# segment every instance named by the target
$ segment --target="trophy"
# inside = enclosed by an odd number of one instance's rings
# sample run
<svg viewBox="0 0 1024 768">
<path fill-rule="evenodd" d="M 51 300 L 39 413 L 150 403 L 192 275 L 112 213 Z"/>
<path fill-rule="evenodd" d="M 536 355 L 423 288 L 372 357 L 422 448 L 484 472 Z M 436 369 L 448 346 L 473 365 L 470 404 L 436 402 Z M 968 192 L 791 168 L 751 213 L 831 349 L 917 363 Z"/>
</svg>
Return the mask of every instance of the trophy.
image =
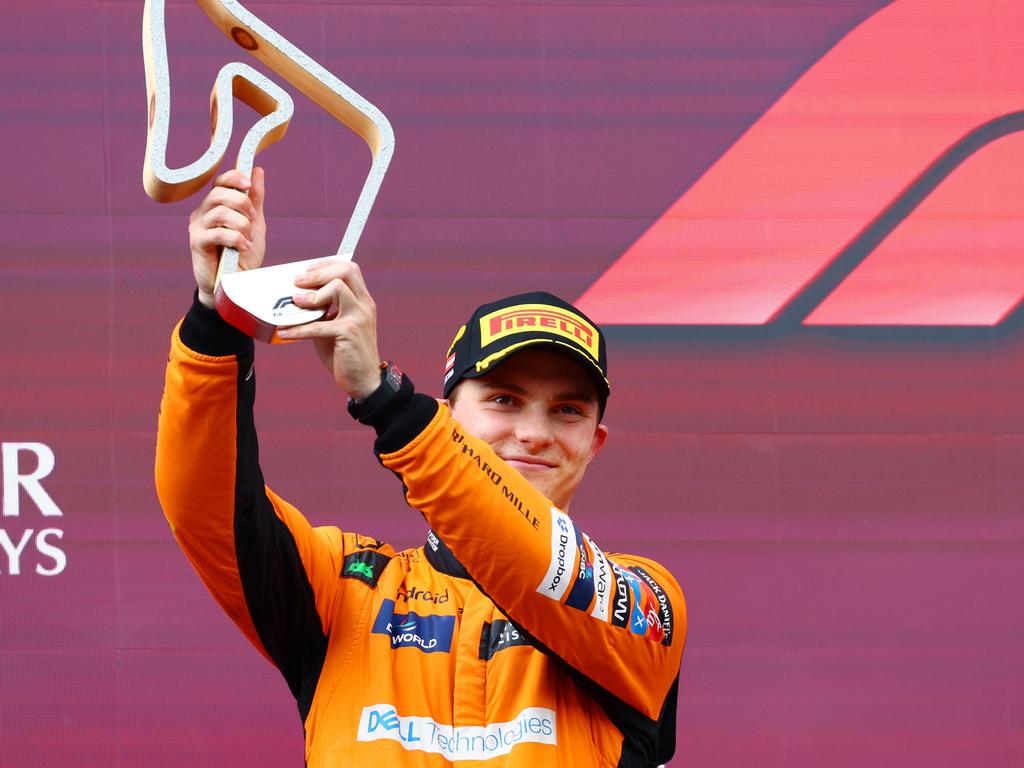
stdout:
<svg viewBox="0 0 1024 768">
<path fill-rule="evenodd" d="M 146 0 L 143 24 L 143 42 L 148 102 L 148 133 L 142 184 L 150 197 L 159 202 L 176 202 L 201 189 L 216 173 L 232 135 L 233 97 L 242 100 L 262 116 L 245 135 L 239 150 L 236 168 L 251 177 L 255 155 L 284 136 L 294 110 L 290 95 L 260 72 L 241 62 L 228 63 L 219 70 L 211 95 L 212 134 L 209 149 L 198 159 L 185 167 L 170 169 L 166 163 L 170 116 L 170 82 L 165 29 L 165 0 Z M 395 149 L 392 126 L 382 112 L 234 0 L 196 0 L 197 4 L 225 34 L 366 141 L 372 156 L 371 166 L 336 254 L 326 258 L 351 259 Z M 215 299 L 217 310 L 224 319 L 248 335 L 265 342 L 278 342 L 277 329 L 310 322 L 322 317 L 323 311 L 303 310 L 292 303 L 295 276 L 319 258 L 242 271 L 236 249 L 223 248 L 217 273 Z"/>
</svg>

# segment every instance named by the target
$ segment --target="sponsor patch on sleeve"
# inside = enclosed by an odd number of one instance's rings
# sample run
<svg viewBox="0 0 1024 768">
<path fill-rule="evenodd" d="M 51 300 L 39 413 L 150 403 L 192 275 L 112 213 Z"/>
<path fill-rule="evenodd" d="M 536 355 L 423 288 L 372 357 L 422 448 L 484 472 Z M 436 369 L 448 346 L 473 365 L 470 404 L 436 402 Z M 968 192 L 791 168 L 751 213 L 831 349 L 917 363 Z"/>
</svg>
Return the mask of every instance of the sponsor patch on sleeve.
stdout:
<svg viewBox="0 0 1024 768">
<path fill-rule="evenodd" d="M 648 607 L 644 604 L 653 601 L 653 594 L 646 599 L 638 576 L 627 569 L 619 569 L 616 574 L 626 583 L 631 595 L 631 610 L 629 620 L 629 628 L 632 633 L 647 636 L 649 627 L 648 622 Z"/>
<path fill-rule="evenodd" d="M 551 507 L 551 554 L 548 570 L 536 591 L 554 600 L 561 601 L 574 578 L 578 551 L 578 543 L 575 527 L 569 517 L 555 507 Z"/>
<path fill-rule="evenodd" d="M 638 565 L 630 566 L 628 570 L 635 574 L 641 581 L 641 585 L 650 595 L 645 595 L 645 603 L 644 610 L 648 628 L 647 636 L 652 640 L 657 641 L 666 646 L 671 645 L 674 622 L 673 609 L 668 595 L 659 583 L 642 567 Z"/>
<path fill-rule="evenodd" d="M 592 616 L 605 622 L 609 622 L 609 606 L 611 598 L 611 568 L 607 559 L 599 547 L 584 533 L 587 542 L 593 554 L 593 579 L 595 594 L 594 608 L 591 613 Z"/>
<path fill-rule="evenodd" d="M 566 601 L 566 605 L 581 611 L 587 611 L 594 597 L 595 592 L 594 575 L 594 567 L 588 539 L 573 522 L 573 532 L 576 539 L 578 552 L 577 567 L 572 588 Z"/>
<path fill-rule="evenodd" d="M 632 614 L 632 607 L 633 603 L 632 592 L 628 579 L 619 566 L 613 564 L 612 568 L 615 578 L 615 586 L 611 608 L 611 622 L 613 626 L 624 628 L 629 627 Z"/>
</svg>

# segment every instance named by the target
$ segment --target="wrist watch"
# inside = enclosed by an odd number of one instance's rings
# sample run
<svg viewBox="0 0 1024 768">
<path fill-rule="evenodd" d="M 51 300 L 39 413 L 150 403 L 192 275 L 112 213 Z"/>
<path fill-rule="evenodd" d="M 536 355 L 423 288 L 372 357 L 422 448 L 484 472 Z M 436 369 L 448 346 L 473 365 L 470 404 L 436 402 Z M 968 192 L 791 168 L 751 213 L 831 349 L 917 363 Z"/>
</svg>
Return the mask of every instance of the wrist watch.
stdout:
<svg viewBox="0 0 1024 768">
<path fill-rule="evenodd" d="M 368 417 L 390 401 L 400 390 L 404 374 L 392 361 L 381 362 L 381 382 L 377 389 L 363 399 L 357 400 L 350 397 L 347 406 L 348 412 L 354 419 L 362 420 Z"/>
</svg>

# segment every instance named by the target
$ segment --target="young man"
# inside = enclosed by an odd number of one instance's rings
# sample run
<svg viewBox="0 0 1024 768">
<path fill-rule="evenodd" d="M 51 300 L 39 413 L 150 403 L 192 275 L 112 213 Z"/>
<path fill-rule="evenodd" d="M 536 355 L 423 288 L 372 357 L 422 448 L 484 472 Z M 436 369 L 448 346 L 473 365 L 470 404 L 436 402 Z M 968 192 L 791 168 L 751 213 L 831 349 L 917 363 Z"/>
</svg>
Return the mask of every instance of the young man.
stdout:
<svg viewBox="0 0 1024 768">
<path fill-rule="evenodd" d="M 401 479 L 409 505 L 421 513 L 431 528 L 423 547 L 398 553 L 381 541 L 334 527 L 313 528 L 297 510 L 263 484 L 253 420 L 253 341 L 223 322 L 212 307 L 217 250 L 239 245 L 245 267 L 262 263 L 265 233 L 263 175 L 258 169 L 251 182 L 235 172 L 223 175 L 191 217 L 190 232 L 197 291 L 195 303 L 173 334 L 159 429 L 156 472 L 158 492 L 175 537 L 214 596 L 247 637 L 282 673 L 297 701 L 305 729 L 307 765 L 498 766 L 656 766 L 674 754 L 676 694 L 685 633 L 684 597 L 672 576 L 655 562 L 631 555 L 605 554 L 567 514 L 575 491 L 608 433 L 600 421 L 608 391 L 605 345 L 600 330 L 572 306 L 544 292 L 514 296 L 479 307 L 449 349 L 442 402 L 415 391 L 411 382 L 377 353 L 375 307 L 357 266 L 325 261 L 297 279 L 296 304 L 327 309 L 324 320 L 292 330 L 291 337 L 312 339 L 321 360 L 350 399 L 349 412 L 376 431 L 375 451 L 381 463 Z"/>
</svg>

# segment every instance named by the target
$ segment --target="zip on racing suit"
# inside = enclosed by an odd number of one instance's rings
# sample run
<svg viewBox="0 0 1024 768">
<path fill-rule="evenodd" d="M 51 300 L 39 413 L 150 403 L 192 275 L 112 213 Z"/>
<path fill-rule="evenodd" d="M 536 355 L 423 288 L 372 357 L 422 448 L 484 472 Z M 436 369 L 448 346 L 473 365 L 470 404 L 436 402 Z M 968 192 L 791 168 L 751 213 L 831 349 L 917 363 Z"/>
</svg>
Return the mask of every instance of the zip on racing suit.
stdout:
<svg viewBox="0 0 1024 768">
<path fill-rule="evenodd" d="M 397 553 L 382 541 L 333 527 L 312 527 L 296 509 L 265 486 L 258 461 L 253 409 L 255 381 L 253 343 L 197 302 L 173 333 L 159 424 L 156 469 L 158 494 L 176 539 L 220 605 L 254 645 L 281 671 L 296 699 L 304 727 L 308 766 L 389 765 L 418 766 L 656 766 L 673 755 L 678 675 L 686 629 L 684 597 L 674 578 L 655 562 L 635 556 L 604 553 L 575 523 L 494 454 L 487 444 L 464 432 L 444 404 L 414 391 L 407 378 L 392 401 L 373 417 L 378 460 L 402 479 L 408 504 L 420 511 L 432 528 L 425 546 Z"/>
</svg>

